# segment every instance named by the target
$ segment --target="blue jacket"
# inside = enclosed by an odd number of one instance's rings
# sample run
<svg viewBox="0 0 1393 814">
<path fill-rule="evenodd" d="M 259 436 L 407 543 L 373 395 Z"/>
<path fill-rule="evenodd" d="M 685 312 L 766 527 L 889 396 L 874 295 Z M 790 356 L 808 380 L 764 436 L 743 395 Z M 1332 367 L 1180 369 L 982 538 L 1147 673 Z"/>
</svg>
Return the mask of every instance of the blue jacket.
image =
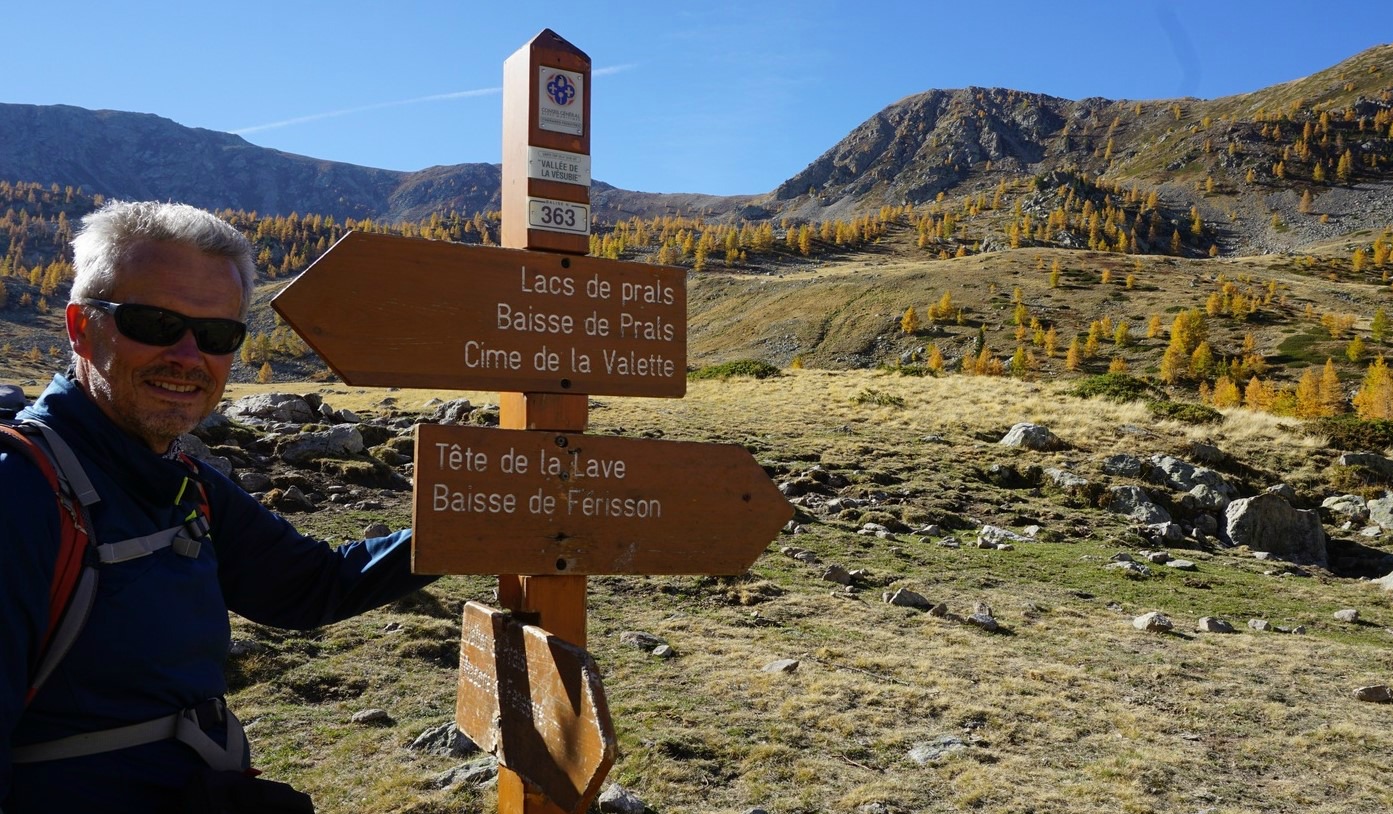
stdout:
<svg viewBox="0 0 1393 814">
<path fill-rule="evenodd" d="M 101 567 L 95 608 L 77 641 L 26 710 L 23 699 L 47 620 L 48 594 L 58 548 L 58 508 L 51 488 L 27 457 L 0 447 L 0 627 L 0 808 L 6 814 L 170 811 L 179 790 L 202 762 L 191 749 L 173 739 L 91 756 L 12 765 L 10 748 L 155 719 L 226 692 L 223 664 L 230 645 L 229 609 L 256 623 L 303 630 L 344 619 L 425 586 L 434 578 L 410 574 L 410 530 L 335 548 L 304 536 L 212 468 L 198 467 L 208 495 L 212 542 L 191 559 L 166 548 L 142 558 Z M 183 463 L 159 455 L 115 426 L 71 379 L 59 375 L 25 414 L 47 422 L 72 446 L 102 500 L 90 508 L 97 542 L 117 542 L 178 525 L 190 509 L 190 498 L 174 504 L 189 470 Z"/>
</svg>

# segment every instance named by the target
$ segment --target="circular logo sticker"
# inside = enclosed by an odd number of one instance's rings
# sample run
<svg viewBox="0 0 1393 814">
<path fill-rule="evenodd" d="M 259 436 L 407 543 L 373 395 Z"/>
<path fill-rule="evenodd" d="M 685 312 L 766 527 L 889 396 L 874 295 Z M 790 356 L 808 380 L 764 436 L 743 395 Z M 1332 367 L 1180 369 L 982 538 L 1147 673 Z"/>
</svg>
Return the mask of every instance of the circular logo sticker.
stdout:
<svg viewBox="0 0 1393 814">
<path fill-rule="evenodd" d="M 568 106 L 576 97 L 577 93 L 574 84 L 563 74 L 558 73 L 553 76 L 546 86 L 546 91 L 551 100 L 559 106 Z"/>
</svg>

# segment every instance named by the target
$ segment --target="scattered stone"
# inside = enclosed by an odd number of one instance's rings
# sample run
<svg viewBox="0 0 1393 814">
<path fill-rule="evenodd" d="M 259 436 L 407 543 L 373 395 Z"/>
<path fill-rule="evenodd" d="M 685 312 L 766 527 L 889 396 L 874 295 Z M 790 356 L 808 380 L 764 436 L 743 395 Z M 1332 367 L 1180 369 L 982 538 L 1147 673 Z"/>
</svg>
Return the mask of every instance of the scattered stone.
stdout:
<svg viewBox="0 0 1393 814">
<path fill-rule="evenodd" d="M 480 752 L 479 747 L 462 732 L 452 720 L 426 730 L 413 741 L 409 748 L 413 750 L 444 757 L 462 758 Z"/>
<path fill-rule="evenodd" d="M 1104 459 L 1101 465 L 1102 471 L 1107 474 L 1123 477 L 1139 477 L 1141 473 L 1142 463 L 1140 459 L 1134 456 L 1126 454 L 1115 454 Z"/>
<path fill-rule="evenodd" d="M 1105 568 L 1119 570 L 1127 577 L 1133 579 L 1143 579 L 1151 576 L 1151 570 L 1142 564 L 1132 561 L 1119 561 L 1108 564 Z"/>
<path fill-rule="evenodd" d="M 1354 691 L 1354 697 L 1361 702 L 1380 703 L 1388 703 L 1393 702 L 1393 689 L 1386 685 L 1374 685 L 1359 688 Z"/>
<path fill-rule="evenodd" d="M 491 756 L 483 759 L 452 768 L 435 776 L 431 782 L 432 787 L 439 789 L 447 789 L 462 785 L 477 786 L 482 786 L 494 780 L 498 772 L 498 767 L 496 759 Z"/>
<path fill-rule="evenodd" d="M 1351 608 L 1337 610 L 1333 615 L 1333 618 L 1338 621 L 1352 624 L 1360 622 L 1360 614 L 1359 610 Z"/>
<path fill-rule="evenodd" d="M 1134 485 L 1121 485 L 1110 488 L 1111 498 L 1107 506 L 1110 511 L 1131 517 L 1148 525 L 1170 522 L 1172 518 L 1166 510 L 1153 502 L 1150 495 L 1142 488 Z"/>
<path fill-rule="evenodd" d="M 763 672 L 770 673 L 794 673 L 800 666 L 800 662 L 795 659 L 781 659 L 768 663 L 761 668 Z"/>
<path fill-rule="evenodd" d="M 389 535 L 393 532 L 385 523 L 376 522 L 370 524 L 364 528 L 363 535 L 365 539 L 384 537 Z"/>
<path fill-rule="evenodd" d="M 1201 617 L 1197 624 L 1197 628 L 1200 632 L 1219 633 L 1234 633 L 1235 629 L 1232 624 L 1222 619 L 1211 617 Z"/>
<path fill-rule="evenodd" d="M 967 619 L 968 623 L 978 627 L 989 633 L 996 632 L 999 628 L 999 624 L 992 614 L 991 609 L 986 603 L 979 602 L 974 606 L 974 611 Z"/>
<path fill-rule="evenodd" d="M 1393 494 L 1386 493 L 1383 497 L 1368 501 L 1367 505 L 1369 521 L 1385 529 L 1393 529 Z"/>
<path fill-rule="evenodd" d="M 1193 561 L 1182 559 L 1169 560 L 1164 563 L 1167 567 L 1183 571 L 1197 571 L 1197 564 Z"/>
<path fill-rule="evenodd" d="M 892 594 L 887 592 L 883 596 L 884 601 L 894 606 L 924 609 L 930 607 L 934 604 L 921 594 L 906 588 L 900 588 Z"/>
<path fill-rule="evenodd" d="M 1250 619 L 1248 623 L 1249 628 L 1255 631 L 1264 632 L 1271 630 L 1272 626 L 1267 620 L 1257 619 Z"/>
<path fill-rule="evenodd" d="M 263 424 L 269 422 L 285 424 L 303 424 L 316 422 L 317 413 L 303 397 L 281 393 L 267 393 L 247 396 L 240 399 L 220 410 L 226 417 L 251 423 Z"/>
<path fill-rule="evenodd" d="M 1296 500 L 1296 493 L 1293 487 L 1285 483 L 1279 483 L 1265 489 L 1266 493 L 1275 495 L 1289 502 Z"/>
<path fill-rule="evenodd" d="M 939 618 L 945 618 L 949 615 L 950 610 L 946 603 L 941 602 L 936 604 L 928 611 L 929 615 Z"/>
<path fill-rule="evenodd" d="M 655 635 L 638 631 L 625 631 L 620 633 L 619 638 L 620 643 L 650 652 L 661 646 L 669 644 L 665 640 Z"/>
<path fill-rule="evenodd" d="M 1346 452 L 1339 456 L 1336 462 L 1340 466 L 1364 468 L 1375 472 L 1386 480 L 1393 480 L 1393 461 L 1381 455 L 1367 452 Z"/>
<path fill-rule="evenodd" d="M 826 567 L 820 578 L 824 581 L 831 582 L 842 585 L 852 585 L 853 579 L 849 571 L 840 565 L 833 564 Z"/>
<path fill-rule="evenodd" d="M 249 493 L 259 493 L 269 491 L 273 486 L 271 478 L 266 474 L 261 472 L 247 471 L 236 474 L 236 481 L 243 490 Z"/>
<path fill-rule="evenodd" d="M 1158 633 L 1170 632 L 1174 626 L 1170 619 L 1159 612 L 1153 611 L 1134 618 L 1133 627 L 1139 630 Z"/>
<path fill-rule="evenodd" d="M 266 646 L 253 640 L 243 640 L 233 639 L 229 647 L 228 656 L 234 658 L 266 651 Z"/>
<path fill-rule="evenodd" d="M 1320 507 L 1331 516 L 1337 520 L 1349 519 L 1361 521 L 1369 516 L 1369 511 L 1367 502 L 1360 495 L 1347 494 L 1324 498 Z"/>
<path fill-rule="evenodd" d="M 324 431 L 302 433 L 294 436 L 284 443 L 278 451 L 280 457 L 288 463 L 299 465 L 305 465 L 320 459 L 350 456 L 362 453 L 365 447 L 361 432 L 355 425 L 336 425 Z"/>
<path fill-rule="evenodd" d="M 675 649 L 669 645 L 663 644 L 655 648 L 651 651 L 651 655 L 657 658 L 666 660 L 673 658 L 677 655 Z"/>
<path fill-rule="evenodd" d="M 1012 543 L 1029 542 L 1028 538 L 1004 528 L 991 525 L 983 525 L 978 534 L 978 542 L 979 548 L 993 548 L 998 544 L 1008 542 Z M 985 542 L 991 545 L 981 545 Z"/>
<path fill-rule="evenodd" d="M 1047 428 L 1040 425 L 1022 422 L 1015 425 L 1008 432 L 998 443 L 1002 445 L 1020 447 L 1038 451 L 1049 451 L 1064 448 L 1064 443 Z"/>
<path fill-rule="evenodd" d="M 599 796 L 597 803 L 599 810 L 605 814 L 645 814 L 650 811 L 649 807 L 633 793 L 616 783 L 611 783 Z"/>
<path fill-rule="evenodd" d="M 1139 553 L 1142 558 L 1153 564 L 1166 564 L 1172 559 L 1170 554 L 1165 551 L 1143 551 Z"/>
<path fill-rule="evenodd" d="M 1230 504 L 1230 498 L 1221 491 L 1206 483 L 1200 483 L 1191 488 L 1187 494 L 1199 508 L 1206 510 L 1223 510 Z"/>
<path fill-rule="evenodd" d="M 1081 476 L 1063 469 L 1051 467 L 1044 470 L 1044 474 L 1055 487 L 1065 491 L 1080 492 L 1086 489 L 1089 485 L 1089 481 Z"/>
<path fill-rule="evenodd" d="M 814 564 L 819 560 L 813 552 L 794 546 L 785 546 L 780 549 L 781 553 L 792 558 L 808 564 Z"/>
<path fill-rule="evenodd" d="M 391 725 L 395 722 L 386 710 L 379 708 L 370 708 L 354 713 L 349 720 L 353 723 L 365 725 L 378 726 L 387 726 Z"/>
<path fill-rule="evenodd" d="M 957 752 L 965 751 L 968 747 L 968 743 L 960 737 L 949 735 L 941 735 L 911 748 L 908 754 L 909 759 L 920 765 L 935 763 Z"/>
<path fill-rule="evenodd" d="M 947 537 L 938 541 L 937 545 L 941 547 L 952 549 L 961 549 L 961 543 L 958 539 L 951 537 Z"/>
</svg>

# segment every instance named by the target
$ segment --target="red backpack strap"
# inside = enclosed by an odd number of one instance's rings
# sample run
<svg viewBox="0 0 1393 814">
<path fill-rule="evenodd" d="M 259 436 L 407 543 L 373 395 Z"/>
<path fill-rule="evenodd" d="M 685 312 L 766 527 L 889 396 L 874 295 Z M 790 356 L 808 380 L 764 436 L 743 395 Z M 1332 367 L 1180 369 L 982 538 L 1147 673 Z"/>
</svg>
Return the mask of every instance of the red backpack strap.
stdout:
<svg viewBox="0 0 1393 814">
<path fill-rule="evenodd" d="M 48 623 L 40 645 L 39 662 L 34 671 L 26 701 L 32 699 L 42 681 L 66 652 L 86 618 L 95 589 L 95 569 L 84 568 L 90 536 L 85 505 L 97 499 L 75 458 L 64 468 L 57 463 L 59 457 L 48 443 L 41 442 L 24 430 L 10 424 L 0 424 L 0 442 L 22 453 L 37 466 L 54 491 L 59 510 L 59 548 L 49 595 Z M 79 485 L 75 487 L 69 473 L 72 467 L 77 467 L 76 478 Z M 35 425 L 41 436 L 52 431 L 41 425 Z M 66 445 L 59 439 L 63 453 L 72 456 Z M 79 492 L 87 496 L 86 503 L 78 496 Z M 75 604 L 74 594 L 80 594 Z"/>
</svg>

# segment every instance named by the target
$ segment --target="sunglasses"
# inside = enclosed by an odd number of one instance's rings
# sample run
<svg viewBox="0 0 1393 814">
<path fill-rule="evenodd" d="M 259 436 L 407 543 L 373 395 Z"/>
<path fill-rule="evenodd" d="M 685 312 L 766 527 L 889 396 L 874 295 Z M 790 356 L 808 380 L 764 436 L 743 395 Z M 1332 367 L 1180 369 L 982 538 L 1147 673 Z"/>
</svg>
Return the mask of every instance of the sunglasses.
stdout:
<svg viewBox="0 0 1393 814">
<path fill-rule="evenodd" d="M 170 346 L 179 341 L 187 330 L 192 330 L 198 349 L 204 353 L 214 355 L 224 355 L 232 353 L 240 347 L 246 335 L 246 325 L 238 320 L 219 318 L 194 318 L 169 310 L 150 305 L 122 303 L 86 298 L 76 300 L 80 304 L 95 307 L 113 316 L 117 328 L 122 335 L 139 343 L 154 346 Z"/>
</svg>

